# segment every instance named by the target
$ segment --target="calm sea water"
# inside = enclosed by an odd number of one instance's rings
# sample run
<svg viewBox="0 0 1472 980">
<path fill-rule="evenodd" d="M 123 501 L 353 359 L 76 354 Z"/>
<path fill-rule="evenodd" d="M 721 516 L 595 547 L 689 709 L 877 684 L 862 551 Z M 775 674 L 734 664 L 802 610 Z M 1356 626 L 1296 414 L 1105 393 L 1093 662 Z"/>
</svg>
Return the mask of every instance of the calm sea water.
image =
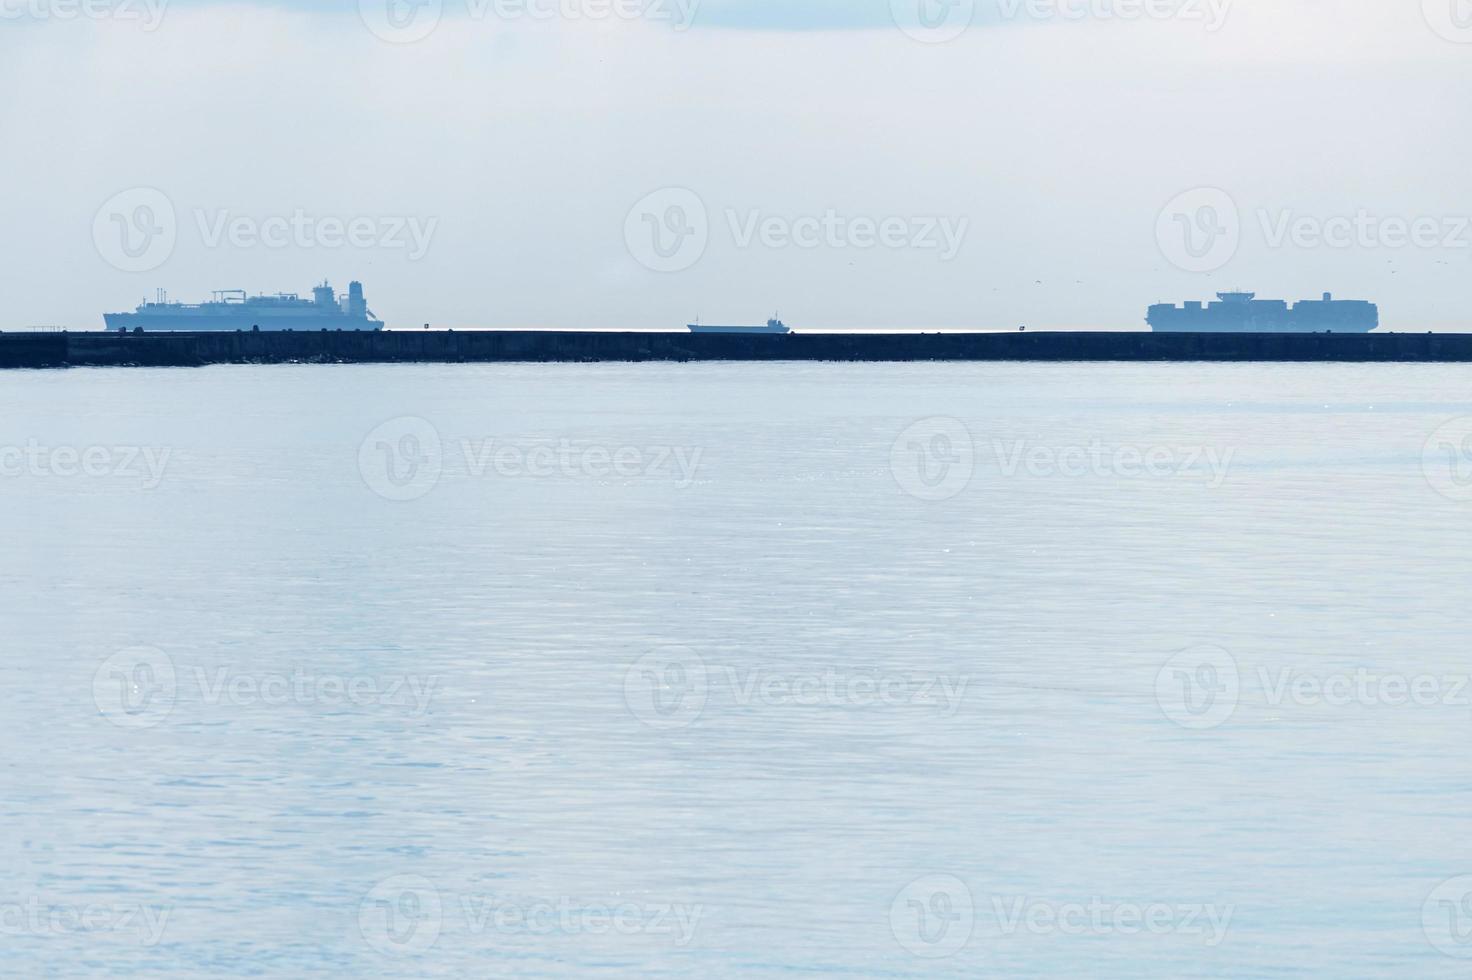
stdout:
<svg viewBox="0 0 1472 980">
<path fill-rule="evenodd" d="M 0 973 L 16 976 L 1158 976 L 1465 977 L 1472 954 L 1469 577 L 1472 567 L 1472 389 L 1465 366 L 805 365 L 213 367 L 205 370 L 7 373 L 0 381 L 4 734 L 0 768 Z"/>
</svg>

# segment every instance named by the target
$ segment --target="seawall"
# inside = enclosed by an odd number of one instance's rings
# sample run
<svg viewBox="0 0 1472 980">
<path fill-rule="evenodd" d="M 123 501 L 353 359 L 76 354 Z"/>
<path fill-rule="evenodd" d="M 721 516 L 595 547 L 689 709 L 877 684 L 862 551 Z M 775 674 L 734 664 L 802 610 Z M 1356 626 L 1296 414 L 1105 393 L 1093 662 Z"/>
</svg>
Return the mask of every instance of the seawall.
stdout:
<svg viewBox="0 0 1472 980">
<path fill-rule="evenodd" d="M 797 334 L 782 336 L 658 332 L 420 331 L 344 332 L 56 333 L 0 333 L 0 368 L 39 368 L 95 366 L 194 366 L 235 363 L 589 362 L 602 361 L 1209 361 L 1321 362 L 1472 362 L 1472 334 L 1222 334 L 1119 332 L 1039 332 L 947 334 Z"/>
</svg>

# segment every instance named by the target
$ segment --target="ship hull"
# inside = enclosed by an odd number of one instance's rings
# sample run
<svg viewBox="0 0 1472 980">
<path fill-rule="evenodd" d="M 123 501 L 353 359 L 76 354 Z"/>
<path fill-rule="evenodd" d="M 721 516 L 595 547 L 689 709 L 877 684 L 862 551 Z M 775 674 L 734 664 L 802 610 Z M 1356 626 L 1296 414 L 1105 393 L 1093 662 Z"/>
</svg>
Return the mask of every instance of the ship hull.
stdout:
<svg viewBox="0 0 1472 980">
<path fill-rule="evenodd" d="M 749 335 L 786 335 L 790 333 L 790 329 L 783 327 L 749 326 L 709 326 L 692 324 L 687 326 L 692 334 L 726 334 Z"/>
<path fill-rule="evenodd" d="M 383 329 L 383 322 L 364 318 L 310 314 L 262 316 L 258 315 L 214 313 L 159 315 L 132 313 L 104 314 L 105 324 L 108 330 L 181 331 L 246 331 L 257 329 L 262 331 L 359 330 L 375 331 Z"/>
<path fill-rule="evenodd" d="M 1170 321 L 1158 322 L 1153 320 L 1148 322 L 1154 333 L 1217 333 L 1240 334 L 1305 333 L 1369 333 L 1376 329 L 1376 324 L 1312 324 L 1306 325 L 1295 323 L 1241 323 Z"/>
</svg>

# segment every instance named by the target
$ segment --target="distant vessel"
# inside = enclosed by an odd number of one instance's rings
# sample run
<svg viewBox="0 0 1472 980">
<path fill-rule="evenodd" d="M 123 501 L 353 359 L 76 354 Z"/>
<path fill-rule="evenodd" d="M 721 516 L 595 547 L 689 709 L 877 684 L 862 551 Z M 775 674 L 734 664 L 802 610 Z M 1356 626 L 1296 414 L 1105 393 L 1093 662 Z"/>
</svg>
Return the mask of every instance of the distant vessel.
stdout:
<svg viewBox="0 0 1472 980">
<path fill-rule="evenodd" d="M 1322 332 L 1367 333 L 1379 326 L 1379 308 L 1371 302 L 1334 300 L 1330 293 L 1324 293 L 1321 301 L 1303 300 L 1291 306 L 1280 300 L 1258 300 L 1254 292 L 1225 292 L 1217 294 L 1219 303 L 1186 302 L 1183 307 L 1166 304 L 1153 305 L 1148 309 L 1147 322 L 1155 332 L 1303 333 Z"/>
<path fill-rule="evenodd" d="M 788 334 L 792 332 L 780 319 L 773 318 L 768 320 L 765 326 L 719 326 L 695 324 L 689 324 L 687 329 L 696 334 L 758 334 L 762 335 L 783 334 Z"/>
<path fill-rule="evenodd" d="M 367 307 L 361 283 L 353 281 L 345 297 L 338 298 L 330 284 L 326 282 L 313 289 L 313 298 L 307 301 L 294 294 L 248 296 L 244 290 L 215 291 L 213 301 L 200 304 L 169 303 L 161 290 L 155 302 L 144 302 L 132 313 L 112 313 L 103 315 L 108 330 L 226 331 L 259 329 L 263 331 L 338 329 L 380 331 L 384 326 Z"/>
</svg>

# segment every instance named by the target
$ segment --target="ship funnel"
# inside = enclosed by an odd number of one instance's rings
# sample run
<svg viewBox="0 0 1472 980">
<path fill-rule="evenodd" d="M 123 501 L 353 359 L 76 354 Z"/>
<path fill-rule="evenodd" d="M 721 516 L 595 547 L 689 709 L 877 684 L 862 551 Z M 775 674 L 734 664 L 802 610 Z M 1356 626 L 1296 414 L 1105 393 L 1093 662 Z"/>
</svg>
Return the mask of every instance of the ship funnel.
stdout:
<svg viewBox="0 0 1472 980">
<path fill-rule="evenodd" d="M 352 281 L 349 286 L 348 293 L 343 306 L 344 312 L 353 317 L 367 316 L 367 307 L 362 285 L 359 281 Z"/>
</svg>

